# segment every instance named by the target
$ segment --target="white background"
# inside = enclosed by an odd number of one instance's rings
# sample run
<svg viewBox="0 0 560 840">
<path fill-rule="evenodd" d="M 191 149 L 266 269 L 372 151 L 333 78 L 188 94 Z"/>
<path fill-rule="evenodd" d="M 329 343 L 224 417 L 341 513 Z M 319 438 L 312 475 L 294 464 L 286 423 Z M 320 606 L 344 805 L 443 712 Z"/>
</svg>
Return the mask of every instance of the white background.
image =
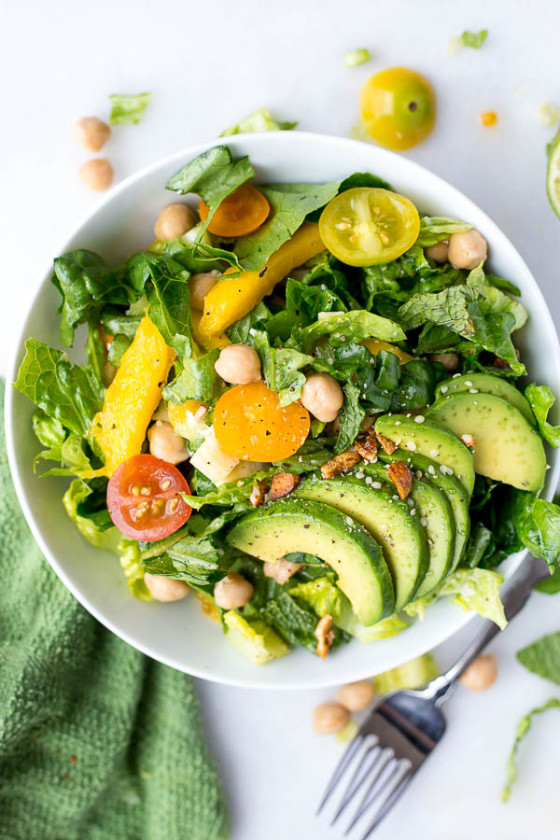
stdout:
<svg viewBox="0 0 560 840">
<path fill-rule="evenodd" d="M 356 119 L 360 86 L 371 72 L 401 63 L 428 74 L 438 92 L 439 120 L 430 140 L 407 154 L 459 186 L 498 222 L 524 255 L 542 287 L 558 323 L 560 313 L 557 293 L 560 225 L 546 202 L 544 146 L 553 131 L 538 122 L 535 112 L 544 101 L 560 104 L 558 53 L 560 6 L 553 0 L 452 3 L 445 0 L 287 0 L 275 4 L 254 0 L 220 0 L 98 1 L 94 3 L 22 0 L 4 7 L 0 37 L 2 128 L 0 135 L 0 229 L 3 233 L 0 318 L 0 354 L 2 369 L 18 323 L 55 250 L 97 198 L 77 181 L 76 171 L 88 155 L 72 142 L 72 124 L 82 115 L 108 116 L 108 93 L 153 91 L 153 100 L 141 126 L 117 128 L 107 149 L 119 180 L 168 153 L 209 138 L 261 105 L 309 130 L 345 136 Z M 560 836 L 557 801 L 560 742 L 560 716 L 552 712 L 538 722 L 523 750 L 519 785 L 507 807 L 498 800 L 505 762 L 517 720 L 527 710 L 560 690 L 525 672 L 514 657 L 518 649 L 544 633 L 560 629 L 560 600 L 535 595 L 529 607 L 494 646 L 501 667 L 498 683 L 486 694 L 473 695 L 461 688 L 448 707 L 449 733 L 401 804 L 376 835 L 381 840 L 410 836 L 418 840 L 551 840 Z M 320 793 L 342 748 L 333 738 L 314 735 L 310 723 L 313 706 L 334 692 L 281 693 L 257 692 L 199 684 L 208 735 L 222 771 L 231 804 L 235 840 L 335 840 L 343 835 L 312 816 Z M 482 51 L 465 50 L 451 58 L 445 49 L 451 36 L 486 27 L 491 33 Z M 362 45 L 372 50 L 373 63 L 356 69 L 345 69 L 341 54 Z M 498 127 L 482 129 L 478 115 L 487 109 L 499 112 Z"/>
</svg>

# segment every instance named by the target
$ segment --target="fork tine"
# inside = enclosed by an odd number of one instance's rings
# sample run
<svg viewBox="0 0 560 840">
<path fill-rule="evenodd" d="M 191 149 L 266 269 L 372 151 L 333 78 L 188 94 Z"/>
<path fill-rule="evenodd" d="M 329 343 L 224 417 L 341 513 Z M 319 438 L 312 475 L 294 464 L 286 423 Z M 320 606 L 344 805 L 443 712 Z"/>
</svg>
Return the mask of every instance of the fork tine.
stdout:
<svg viewBox="0 0 560 840">
<path fill-rule="evenodd" d="M 409 767 L 391 792 L 387 797 L 384 803 L 377 813 L 374 819 L 363 836 L 361 840 L 367 840 L 371 835 L 407 788 L 415 774 Z"/>
<path fill-rule="evenodd" d="M 356 754 L 365 737 L 359 733 L 354 739 L 348 747 L 339 762 L 329 782 L 326 790 L 320 803 L 316 814 L 319 815 L 325 805 L 330 798 L 347 768 Z"/>
<path fill-rule="evenodd" d="M 375 767 L 382 755 L 382 750 L 378 743 L 375 743 L 365 751 L 356 768 L 349 783 L 346 788 L 338 808 L 330 824 L 334 825 L 349 804 L 367 781 L 370 773 Z"/>
<path fill-rule="evenodd" d="M 384 787 L 386 782 L 387 772 L 391 764 L 396 761 L 393 751 L 388 748 L 384 748 L 381 753 L 379 762 L 375 766 L 372 775 L 369 780 L 369 784 L 353 818 L 345 832 L 346 837 L 358 821 L 374 801 L 377 795 L 377 787 L 381 779 Z M 394 772 L 392 769 L 389 773 L 389 778 L 391 778 Z"/>
</svg>

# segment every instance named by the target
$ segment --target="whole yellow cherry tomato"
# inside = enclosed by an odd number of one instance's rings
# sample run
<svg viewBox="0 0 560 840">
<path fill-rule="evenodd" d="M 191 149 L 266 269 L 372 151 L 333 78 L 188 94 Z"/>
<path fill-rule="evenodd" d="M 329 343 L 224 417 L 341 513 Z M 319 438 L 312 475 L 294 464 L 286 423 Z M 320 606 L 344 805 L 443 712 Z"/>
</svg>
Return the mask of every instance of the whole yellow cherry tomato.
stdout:
<svg viewBox="0 0 560 840">
<path fill-rule="evenodd" d="M 366 266 L 390 262 L 408 250 L 417 239 L 420 226 L 419 214 L 412 202 L 402 195 L 380 188 L 355 188 L 336 195 L 324 209 L 319 221 L 319 230 L 322 241 L 332 254 L 343 263 L 354 266 Z"/>
<path fill-rule="evenodd" d="M 383 147 L 397 151 L 408 149 L 423 141 L 431 132 L 435 124 L 436 110 L 436 98 L 434 90 L 427 79 L 415 71 L 401 67 L 395 67 L 380 72 L 371 77 L 362 88 L 361 97 L 361 114 L 366 130 L 370 137 Z"/>
</svg>

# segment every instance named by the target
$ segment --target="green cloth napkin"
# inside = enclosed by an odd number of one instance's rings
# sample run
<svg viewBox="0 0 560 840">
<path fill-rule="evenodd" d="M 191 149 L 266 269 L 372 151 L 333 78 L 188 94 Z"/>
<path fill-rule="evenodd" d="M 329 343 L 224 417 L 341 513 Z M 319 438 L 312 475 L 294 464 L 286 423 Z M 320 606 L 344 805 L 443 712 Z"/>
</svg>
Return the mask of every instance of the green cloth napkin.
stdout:
<svg viewBox="0 0 560 840">
<path fill-rule="evenodd" d="M 19 507 L 12 484 L 6 457 L 2 406 L 0 420 L 0 840 L 220 840 L 229 836 L 229 821 L 219 779 L 204 742 L 192 678 L 149 659 L 106 630 L 88 614 L 60 582 L 36 546 Z M 4 384 L 0 379 L 0 400 L 3 407 Z"/>
</svg>

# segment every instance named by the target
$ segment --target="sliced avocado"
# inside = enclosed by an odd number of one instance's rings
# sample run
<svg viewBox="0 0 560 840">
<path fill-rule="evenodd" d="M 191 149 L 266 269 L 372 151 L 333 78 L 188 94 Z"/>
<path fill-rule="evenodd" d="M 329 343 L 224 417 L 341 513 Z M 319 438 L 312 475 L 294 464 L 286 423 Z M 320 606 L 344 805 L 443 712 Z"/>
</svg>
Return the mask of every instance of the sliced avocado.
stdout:
<svg viewBox="0 0 560 840">
<path fill-rule="evenodd" d="M 410 507 L 420 513 L 420 522 L 426 531 L 430 553 L 428 570 L 415 595 L 415 599 L 421 598 L 437 586 L 450 570 L 454 559 L 455 525 L 452 509 L 446 495 L 425 477 L 419 479 L 415 477 L 407 502 Z M 370 464 L 365 468 L 366 472 L 380 481 L 391 481 L 383 463 Z"/>
<path fill-rule="evenodd" d="M 546 460 L 543 442 L 536 430 L 532 428 L 520 411 L 501 397 L 483 393 L 474 394 L 459 392 L 435 404 L 429 411 L 430 416 L 449 427 L 458 435 L 469 434 L 475 438 L 474 455 L 474 465 L 477 473 L 527 491 L 536 491 L 541 488 L 545 478 Z"/>
<path fill-rule="evenodd" d="M 474 470 L 472 454 L 453 431 L 437 422 L 437 417 L 426 419 L 421 414 L 414 417 L 401 414 L 388 414 L 380 416 L 375 424 L 375 431 L 390 439 L 400 448 L 426 456 L 442 465 L 459 479 L 467 491 L 471 496 L 474 486 Z"/>
<path fill-rule="evenodd" d="M 389 462 L 396 459 L 403 460 L 415 473 L 419 471 L 432 483 L 445 494 L 451 507 L 455 523 L 455 540 L 454 555 L 451 571 L 459 565 L 470 531 L 469 497 L 461 483 L 455 476 L 445 475 L 440 472 L 438 464 L 425 456 L 407 453 L 402 450 L 397 450 L 392 456 L 381 452 L 379 458 L 384 462 Z"/>
<path fill-rule="evenodd" d="M 531 425 L 535 426 L 535 419 L 529 403 L 523 394 L 512 384 L 502 377 L 482 372 L 478 372 L 450 378 L 439 384 L 436 389 L 436 395 L 437 399 L 446 397 L 457 392 L 479 392 L 492 394 L 501 397 L 517 408 L 525 417 Z"/>
<path fill-rule="evenodd" d="M 235 611 L 224 612 L 223 620 L 227 629 L 226 637 L 237 650 L 257 665 L 265 664 L 288 653 L 290 648 L 275 631 L 261 620 L 248 620 Z"/>
<path fill-rule="evenodd" d="M 364 526 L 372 535 L 381 548 L 393 580 L 395 591 L 395 612 L 399 610 L 413 598 L 425 576 L 429 565 L 429 551 L 425 533 L 420 524 L 419 515 L 412 516 L 406 503 L 393 499 L 389 488 L 375 489 L 354 474 L 325 480 L 310 475 L 292 495 L 304 499 L 325 503 L 350 516 Z"/>
<path fill-rule="evenodd" d="M 391 577 L 379 546 L 365 528 L 350 517 L 326 505 L 301 499 L 286 498 L 259 508 L 239 519 L 232 528 L 227 538 L 229 544 L 264 561 L 275 561 L 289 553 L 298 552 L 313 554 L 331 566 L 338 574 L 338 586 L 348 598 L 361 623 L 368 626 L 391 614 L 394 607 L 394 591 Z"/>
</svg>

